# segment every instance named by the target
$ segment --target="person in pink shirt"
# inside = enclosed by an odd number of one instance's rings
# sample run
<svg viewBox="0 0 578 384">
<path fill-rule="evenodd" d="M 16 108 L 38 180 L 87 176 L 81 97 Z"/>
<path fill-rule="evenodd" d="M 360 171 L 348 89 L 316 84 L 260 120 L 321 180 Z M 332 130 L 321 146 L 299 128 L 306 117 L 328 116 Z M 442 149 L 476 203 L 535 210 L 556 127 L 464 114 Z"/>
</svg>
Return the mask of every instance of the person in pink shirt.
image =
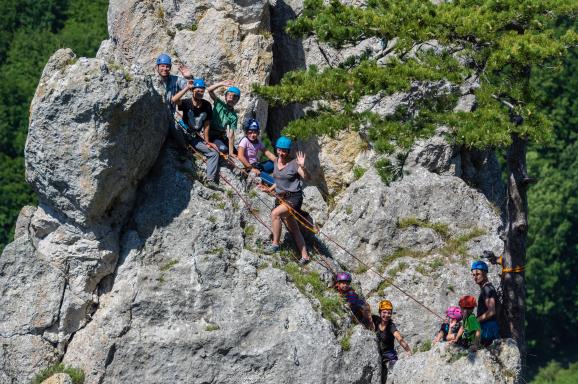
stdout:
<svg viewBox="0 0 578 384">
<path fill-rule="evenodd" d="M 238 158 L 248 171 L 257 176 L 259 176 L 264 183 L 270 185 L 274 184 L 274 180 L 271 175 L 274 167 L 274 162 L 276 158 L 265 146 L 259 139 L 260 127 L 258 121 L 255 119 L 250 119 L 245 126 L 245 137 L 238 143 Z M 259 162 L 261 154 L 264 154 L 269 160 Z"/>
</svg>

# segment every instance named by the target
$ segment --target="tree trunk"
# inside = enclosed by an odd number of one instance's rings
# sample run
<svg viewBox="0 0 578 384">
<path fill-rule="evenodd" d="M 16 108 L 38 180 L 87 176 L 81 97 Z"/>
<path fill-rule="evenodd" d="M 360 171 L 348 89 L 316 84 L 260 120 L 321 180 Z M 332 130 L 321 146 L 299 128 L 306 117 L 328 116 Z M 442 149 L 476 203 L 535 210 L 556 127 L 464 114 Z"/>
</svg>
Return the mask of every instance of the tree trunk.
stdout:
<svg viewBox="0 0 578 384">
<path fill-rule="evenodd" d="M 512 143 L 507 154 L 508 186 L 507 215 L 507 227 L 503 259 L 503 268 L 507 269 L 525 266 L 526 244 L 528 229 L 528 214 L 527 189 L 531 179 L 527 176 L 526 167 L 526 156 L 527 140 L 516 134 L 512 134 Z M 502 277 L 503 297 L 502 323 L 506 326 L 505 333 L 517 341 L 522 359 L 522 367 L 525 367 L 526 357 L 525 318 L 525 277 L 523 271 L 503 273 Z"/>
</svg>

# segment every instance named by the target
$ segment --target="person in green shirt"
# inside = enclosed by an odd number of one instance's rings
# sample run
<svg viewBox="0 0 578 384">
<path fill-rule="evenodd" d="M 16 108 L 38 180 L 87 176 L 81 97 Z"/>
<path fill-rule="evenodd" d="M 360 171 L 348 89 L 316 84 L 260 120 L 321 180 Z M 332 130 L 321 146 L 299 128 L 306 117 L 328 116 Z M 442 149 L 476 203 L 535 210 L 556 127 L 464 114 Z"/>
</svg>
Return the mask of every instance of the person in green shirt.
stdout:
<svg viewBox="0 0 578 384">
<path fill-rule="evenodd" d="M 461 345 L 467 348 L 469 347 L 470 351 L 474 352 L 479 348 L 481 335 L 481 326 L 475 315 L 473 314 L 473 310 L 476 306 L 476 300 L 474 296 L 466 295 L 459 300 L 459 305 L 463 315 L 463 321 L 461 326 L 455 339 L 449 342 L 454 344 L 456 341 Z"/>
<path fill-rule="evenodd" d="M 213 116 L 210 128 L 208 141 L 217 144 L 222 152 L 228 152 L 229 155 L 234 155 L 234 136 L 238 121 L 238 116 L 234 109 L 240 98 L 241 93 L 240 89 L 232 85 L 232 81 L 228 80 L 211 85 L 207 90 L 214 103 L 213 110 Z M 228 87 L 224 95 L 224 100 L 218 97 L 214 92 L 221 87 Z"/>
</svg>

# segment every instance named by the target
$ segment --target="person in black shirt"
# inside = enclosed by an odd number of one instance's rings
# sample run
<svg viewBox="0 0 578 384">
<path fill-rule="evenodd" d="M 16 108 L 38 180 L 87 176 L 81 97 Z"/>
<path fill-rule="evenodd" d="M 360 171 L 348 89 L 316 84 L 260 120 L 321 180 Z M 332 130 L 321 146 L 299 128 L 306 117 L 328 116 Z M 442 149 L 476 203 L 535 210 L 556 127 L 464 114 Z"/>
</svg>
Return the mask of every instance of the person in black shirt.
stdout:
<svg viewBox="0 0 578 384">
<path fill-rule="evenodd" d="M 476 261 L 471 265 L 471 270 L 474 280 L 479 286 L 481 290 L 478 299 L 477 314 L 477 318 L 481 326 L 481 343 L 486 346 L 490 345 L 494 340 L 500 338 L 500 332 L 497 320 L 497 313 L 499 300 L 497 292 L 495 288 L 488 280 L 487 274 L 488 272 L 488 265 L 482 261 Z"/>
<path fill-rule="evenodd" d="M 398 330 L 392 319 L 393 307 L 391 302 L 387 300 L 383 300 L 379 302 L 379 316 L 373 316 L 379 350 L 382 361 L 382 372 L 381 383 L 384 384 L 386 382 L 388 373 L 398 359 L 398 357 L 394 347 L 394 341 L 397 340 L 407 353 L 411 356 L 411 349 Z"/>
<path fill-rule="evenodd" d="M 203 79 L 196 79 L 193 81 L 188 82 L 185 88 L 173 96 L 172 102 L 176 104 L 182 113 L 183 120 L 187 125 L 190 131 L 186 133 L 191 144 L 196 150 L 204 154 L 207 159 L 207 164 L 206 168 L 207 172 L 208 186 L 215 189 L 219 189 L 218 182 L 219 149 L 217 144 L 209 142 L 208 135 L 210 124 L 212 117 L 212 106 L 207 100 L 203 99 L 205 88 L 205 83 Z M 192 99 L 181 99 L 188 91 L 192 91 Z M 186 142 L 185 137 L 180 140 L 181 146 Z"/>
</svg>

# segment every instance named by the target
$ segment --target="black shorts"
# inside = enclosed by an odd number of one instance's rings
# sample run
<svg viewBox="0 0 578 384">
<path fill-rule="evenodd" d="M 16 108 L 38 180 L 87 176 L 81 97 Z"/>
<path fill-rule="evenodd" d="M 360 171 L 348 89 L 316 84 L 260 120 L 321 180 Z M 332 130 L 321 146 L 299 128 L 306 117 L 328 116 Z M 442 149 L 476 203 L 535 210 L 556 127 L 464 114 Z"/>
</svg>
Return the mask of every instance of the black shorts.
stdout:
<svg viewBox="0 0 578 384">
<path fill-rule="evenodd" d="M 283 201 L 294 209 L 300 211 L 303 201 L 303 194 L 300 190 L 299 192 L 286 192 L 278 193 L 278 196 L 283 199 Z M 275 202 L 275 206 L 281 205 L 281 201 L 277 198 Z"/>
</svg>

